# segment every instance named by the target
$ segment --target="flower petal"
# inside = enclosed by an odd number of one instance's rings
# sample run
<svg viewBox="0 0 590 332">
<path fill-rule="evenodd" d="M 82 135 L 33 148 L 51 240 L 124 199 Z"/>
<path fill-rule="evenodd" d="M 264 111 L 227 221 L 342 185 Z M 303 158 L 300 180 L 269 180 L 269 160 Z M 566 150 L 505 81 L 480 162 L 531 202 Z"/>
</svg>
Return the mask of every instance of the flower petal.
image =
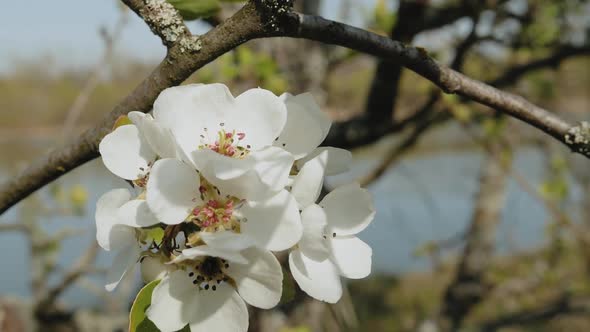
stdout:
<svg viewBox="0 0 590 332">
<path fill-rule="evenodd" d="M 162 127 L 159 123 L 156 122 L 150 114 L 146 114 L 141 112 L 134 111 L 127 114 L 129 119 L 136 125 L 142 135 L 156 154 L 161 158 L 173 158 L 177 157 L 177 150 L 176 143 L 170 130 Z"/>
<path fill-rule="evenodd" d="M 340 271 L 340 275 L 352 279 L 358 279 L 366 277 L 370 274 L 371 270 L 372 255 L 372 251 L 371 247 L 357 237 L 351 236 L 353 237 L 337 237 L 330 240 L 330 245 L 332 257 L 331 258 L 332 261 Z"/>
<path fill-rule="evenodd" d="M 274 146 L 281 147 L 293 154 L 296 159 L 300 159 L 318 147 L 325 137 L 323 124 L 313 112 L 320 112 L 323 116 L 312 96 L 313 109 L 308 110 L 306 104 L 302 104 L 298 102 L 299 98 L 287 94 L 281 96 L 287 107 L 287 121 L 282 131 L 274 143 Z M 322 120 L 327 120 L 329 128 L 330 120 L 326 117 Z M 302 130 L 305 130 L 305 134 L 302 134 Z"/>
<path fill-rule="evenodd" d="M 113 261 L 112 265 L 106 275 L 107 283 L 105 287 L 107 291 L 111 291 L 115 289 L 119 283 L 126 275 L 130 275 L 139 259 L 140 253 L 141 251 L 135 242 L 126 247 L 122 248 L 117 254 Z"/>
<path fill-rule="evenodd" d="M 121 188 L 112 190 L 102 195 L 97 202 L 95 216 L 97 233 L 96 236 L 97 241 L 102 248 L 106 250 L 117 249 L 129 244 L 129 241 L 135 241 L 134 233 L 127 227 L 121 224 L 118 218 L 118 214 L 117 210 L 128 201 L 132 197 L 128 189 Z"/>
<path fill-rule="evenodd" d="M 352 155 L 350 151 L 343 149 L 331 147 L 319 147 L 311 153 L 304 158 L 296 161 L 296 165 L 300 170 L 308 162 L 313 159 L 321 155 L 327 155 L 322 159 L 326 176 L 339 174 L 348 171 L 352 162 Z"/>
<path fill-rule="evenodd" d="M 289 264 L 291 272 L 295 280 L 302 290 L 312 297 L 321 301 L 332 303 L 336 303 L 342 296 L 342 285 L 337 271 L 335 267 L 329 259 L 319 262 L 317 262 L 305 256 L 298 250 L 293 250 L 289 256 Z"/>
<path fill-rule="evenodd" d="M 328 115 L 322 111 L 320 107 L 311 93 L 307 92 L 295 96 L 291 98 L 291 100 L 301 106 L 311 115 L 315 118 L 315 120 L 320 126 L 322 128 L 323 136 L 320 141 L 321 143 L 328 134 L 331 126 L 332 122 Z"/>
<path fill-rule="evenodd" d="M 166 275 L 168 271 L 168 266 L 162 262 L 160 258 L 147 256 L 140 259 L 140 269 L 143 282 L 147 284 L 152 281 L 158 279 L 163 279 Z"/>
<path fill-rule="evenodd" d="M 192 167 L 176 159 L 162 159 L 157 161 L 152 168 L 147 185 L 146 199 L 149 207 L 159 221 L 170 225 L 182 223 L 191 212 L 194 207 L 201 203 L 199 189 L 200 181 L 199 176 Z"/>
<path fill-rule="evenodd" d="M 303 234 L 301 240 L 298 245 L 304 255 L 316 261 L 322 261 L 327 259 L 330 255 L 328 244 L 325 234 L 326 220 L 326 215 L 323 209 L 317 205 L 313 204 L 304 209 L 301 214 L 301 218 L 303 227 Z"/>
<path fill-rule="evenodd" d="M 99 145 L 99 149 L 104 165 L 114 174 L 124 179 L 131 180 L 136 180 L 146 173 L 151 163 L 156 159 L 156 155 L 140 133 L 135 125 L 124 125 L 116 129 L 111 133 L 105 136 Z"/>
<path fill-rule="evenodd" d="M 241 207 L 240 211 L 247 220 L 241 223 L 241 229 L 242 233 L 248 236 L 255 242 L 257 247 L 275 251 L 285 250 L 293 246 L 300 240 L 302 233 L 302 228 L 300 216 L 296 201 L 285 189 L 274 196 L 264 201 L 248 201 Z"/>
<path fill-rule="evenodd" d="M 231 264 L 227 271 L 228 275 L 233 278 L 236 283 L 238 294 L 249 304 L 258 308 L 269 309 L 277 305 L 280 301 L 282 290 L 282 278 L 283 278 L 281 266 L 277 259 L 271 252 L 255 248 L 251 248 L 241 252 L 249 262 L 245 264 Z"/>
<path fill-rule="evenodd" d="M 235 233 L 232 231 L 219 231 L 217 232 L 201 232 L 200 235 L 201 239 L 209 246 L 215 248 L 222 249 L 220 250 L 239 251 L 248 248 L 254 245 L 254 243 L 249 237 L 244 235 L 240 233 Z"/>
<path fill-rule="evenodd" d="M 194 152 L 191 156 L 194 164 L 204 177 L 211 183 L 219 188 L 222 192 L 242 199 L 261 200 L 272 196 L 282 189 L 286 185 L 293 161 L 292 155 L 282 149 L 274 147 L 269 147 L 262 150 L 252 152 L 242 159 L 233 158 L 222 155 L 210 150 L 201 150 Z"/>
<path fill-rule="evenodd" d="M 164 128 L 171 130 L 178 145 L 188 155 L 204 142 L 201 137 L 211 136 L 213 143 L 217 135 L 217 131 L 221 129 L 220 124 L 225 122 L 235 105 L 234 98 L 226 86 L 222 84 L 193 84 L 169 88 L 162 91 L 154 103 L 153 110 L 154 119 Z"/>
<path fill-rule="evenodd" d="M 149 208 L 147 202 L 144 200 L 137 200 L 131 200 L 126 203 L 117 210 L 118 216 L 121 223 L 129 226 L 139 228 L 152 226 L 159 223 L 159 222 Z"/>
<path fill-rule="evenodd" d="M 351 183 L 337 188 L 325 196 L 319 204 L 325 211 L 327 216 L 328 230 L 329 234 L 333 232 L 339 235 L 353 235 L 358 233 L 367 227 L 374 217 L 375 211 L 370 193 L 365 189 L 360 188 L 359 183 Z"/>
<path fill-rule="evenodd" d="M 234 289 L 228 283 L 222 283 L 217 286 L 217 291 L 208 291 L 200 292 L 197 305 L 193 305 L 189 324 L 191 331 L 195 332 L 202 331 L 229 332 L 246 332 L 248 329 L 248 313 L 246 305 L 242 299 Z"/>
<path fill-rule="evenodd" d="M 183 250 L 181 254 L 174 259 L 171 263 L 177 263 L 185 260 L 192 259 L 199 257 L 206 256 L 216 257 L 225 259 L 231 262 L 246 264 L 248 260 L 239 252 L 232 251 L 220 249 L 205 245 L 199 246 Z"/>
<path fill-rule="evenodd" d="M 325 170 L 327 163 L 328 153 L 321 153 L 316 156 L 305 163 L 300 169 L 291 186 L 291 192 L 297 201 L 300 209 L 303 209 L 311 204 L 315 203 L 319 196 L 324 182 Z"/>
<path fill-rule="evenodd" d="M 188 288 L 189 283 L 177 279 L 183 276 L 184 272 L 179 270 L 172 273 L 169 277 L 165 277 L 154 289 L 152 294 L 150 307 L 146 311 L 146 316 L 162 331 L 177 331 L 183 328 L 188 322 L 188 317 L 182 312 L 187 298 L 191 296 L 196 296 L 196 292 Z M 178 294 L 184 295 L 178 298 Z"/>
<path fill-rule="evenodd" d="M 235 130 L 246 134 L 241 142 L 242 145 L 251 145 L 253 150 L 258 150 L 271 145 L 276 137 L 281 133 L 287 119 L 287 108 L 280 98 L 267 90 L 257 88 L 246 91 L 236 98 L 237 109 L 233 113 L 227 120 L 229 130 Z"/>
</svg>

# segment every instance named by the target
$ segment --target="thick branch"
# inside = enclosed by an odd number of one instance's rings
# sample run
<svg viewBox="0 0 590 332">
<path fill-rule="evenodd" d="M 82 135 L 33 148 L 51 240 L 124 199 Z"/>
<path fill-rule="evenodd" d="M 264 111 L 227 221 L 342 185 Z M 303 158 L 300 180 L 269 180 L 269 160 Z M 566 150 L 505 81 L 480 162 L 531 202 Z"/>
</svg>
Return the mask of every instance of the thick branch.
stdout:
<svg viewBox="0 0 590 332">
<path fill-rule="evenodd" d="M 235 15 L 201 37 L 187 37 L 169 46 L 167 56 L 149 77 L 145 80 L 94 128 L 82 134 L 80 138 L 69 145 L 53 151 L 46 157 L 36 162 L 0 190 L 0 214 L 39 188 L 78 166 L 97 157 L 98 143 L 110 130 L 116 118 L 131 111 L 148 112 L 157 96 L 163 89 L 180 84 L 195 71 L 224 53 L 251 39 L 263 37 L 284 36 L 309 39 L 346 47 L 375 56 L 390 58 L 431 81 L 447 93 L 456 93 L 520 119 L 544 131 L 567 145 L 574 151 L 590 156 L 587 142 L 590 135 L 553 114 L 515 95 L 501 91 L 436 63 L 423 49 L 410 47 L 376 34 L 319 17 L 290 13 L 284 14 L 285 8 L 281 6 L 269 8 L 261 2 L 249 2 Z M 126 2 L 141 5 L 139 0 L 126 0 Z M 577 129 L 575 137 L 567 136 Z M 144 4 L 160 0 L 145 0 Z"/>
</svg>

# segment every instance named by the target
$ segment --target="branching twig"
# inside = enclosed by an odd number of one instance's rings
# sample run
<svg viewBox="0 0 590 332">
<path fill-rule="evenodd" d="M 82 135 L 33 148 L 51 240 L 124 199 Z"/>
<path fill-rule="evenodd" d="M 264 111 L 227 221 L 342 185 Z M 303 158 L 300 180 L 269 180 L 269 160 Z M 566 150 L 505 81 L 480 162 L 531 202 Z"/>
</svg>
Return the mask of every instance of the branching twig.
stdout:
<svg viewBox="0 0 590 332">
<path fill-rule="evenodd" d="M 567 145 L 574 151 L 590 156 L 587 142 L 590 135 L 582 128 L 571 125 L 554 114 L 535 105 L 518 96 L 497 89 L 438 64 L 422 49 L 411 47 L 364 30 L 315 16 L 289 13 L 287 5 L 267 7 L 266 2 L 252 0 L 233 16 L 203 36 L 191 36 L 183 23 L 177 21 L 178 13 L 170 9 L 160 13 L 153 12 L 164 0 L 124 0 L 134 11 L 144 18 L 154 32 L 160 36 L 168 48 L 167 56 L 152 73 L 106 117 L 95 127 L 84 133 L 73 143 L 53 151 L 46 157 L 36 162 L 0 189 L 0 214 L 39 188 L 78 166 L 97 157 L 97 145 L 110 130 L 116 118 L 131 111 L 148 112 L 159 93 L 165 88 L 180 84 L 195 71 L 224 53 L 251 39 L 263 37 L 284 36 L 309 39 L 346 47 L 375 56 L 390 58 L 431 81 L 447 93 L 455 93 L 510 115 L 538 128 Z"/>
<path fill-rule="evenodd" d="M 99 245 L 94 241 L 87 249 L 85 253 L 81 256 L 74 266 L 65 274 L 60 283 L 49 289 L 43 298 L 39 300 L 36 306 L 36 312 L 40 313 L 44 310 L 51 307 L 55 301 L 66 289 L 74 284 L 76 280 L 86 274 L 90 270 L 92 269 L 95 259 L 98 253 Z"/>
</svg>

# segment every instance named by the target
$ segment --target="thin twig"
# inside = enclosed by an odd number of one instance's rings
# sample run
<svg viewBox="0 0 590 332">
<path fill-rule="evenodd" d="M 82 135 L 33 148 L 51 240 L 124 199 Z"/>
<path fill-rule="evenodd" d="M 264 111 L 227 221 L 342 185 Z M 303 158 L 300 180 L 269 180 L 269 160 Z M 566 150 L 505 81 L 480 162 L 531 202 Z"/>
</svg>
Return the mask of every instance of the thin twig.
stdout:
<svg viewBox="0 0 590 332">
<path fill-rule="evenodd" d="M 434 83 L 447 93 L 455 93 L 498 110 L 538 128 L 565 144 L 574 151 L 590 156 L 587 133 L 579 127 L 570 124 L 556 115 L 533 104 L 518 96 L 502 91 L 438 64 L 423 49 L 407 46 L 401 43 L 367 31 L 319 17 L 288 12 L 288 7 L 271 8 L 259 1 L 250 1 L 233 16 L 202 36 L 192 36 L 182 21 L 177 23 L 178 12 L 166 9 L 165 21 L 156 9 L 139 0 L 123 0 L 145 20 L 153 31 L 160 36 L 168 48 L 167 56 L 154 71 L 109 114 L 95 127 L 82 134 L 75 142 L 53 151 L 47 156 L 34 163 L 0 189 L 0 214 L 46 184 L 88 161 L 98 157 L 98 143 L 110 130 L 116 118 L 131 111 L 148 112 L 159 93 L 165 88 L 180 84 L 195 71 L 230 50 L 247 41 L 255 38 L 285 36 L 304 38 L 346 47 L 375 56 L 390 58 Z M 149 4 L 163 4 L 165 0 L 149 0 Z"/>
</svg>

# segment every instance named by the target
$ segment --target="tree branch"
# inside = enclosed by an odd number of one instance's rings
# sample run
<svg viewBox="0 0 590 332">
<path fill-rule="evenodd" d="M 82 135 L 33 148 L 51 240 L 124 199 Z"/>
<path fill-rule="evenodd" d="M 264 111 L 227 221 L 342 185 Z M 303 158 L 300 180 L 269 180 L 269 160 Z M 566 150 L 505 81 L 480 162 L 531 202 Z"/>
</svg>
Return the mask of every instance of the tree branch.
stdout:
<svg viewBox="0 0 590 332">
<path fill-rule="evenodd" d="M 180 84 L 195 71 L 224 53 L 253 38 L 285 36 L 309 39 L 346 47 L 375 56 L 390 58 L 431 81 L 447 93 L 455 93 L 490 107 L 535 126 L 568 146 L 574 151 L 590 157 L 590 150 L 587 143 L 590 138 L 589 130 L 569 124 L 552 113 L 533 104 L 520 97 L 497 89 L 438 64 L 422 49 L 408 46 L 364 30 L 322 18 L 289 12 L 288 0 L 284 5 L 274 2 L 272 6 L 261 0 L 249 2 L 232 17 L 200 37 L 186 35 L 184 30 L 177 35 L 178 39 L 174 40 L 168 35 L 164 21 L 149 17 L 141 9 L 164 0 L 124 0 L 137 13 L 143 15 L 154 32 L 167 41 L 168 51 L 166 57 L 146 79 L 95 127 L 82 134 L 78 140 L 64 147 L 54 150 L 47 156 L 36 162 L 0 189 L 0 214 L 39 188 L 78 166 L 98 156 L 97 148 L 101 139 L 109 133 L 116 118 L 131 111 L 149 112 L 156 98 L 163 89 Z"/>
</svg>

